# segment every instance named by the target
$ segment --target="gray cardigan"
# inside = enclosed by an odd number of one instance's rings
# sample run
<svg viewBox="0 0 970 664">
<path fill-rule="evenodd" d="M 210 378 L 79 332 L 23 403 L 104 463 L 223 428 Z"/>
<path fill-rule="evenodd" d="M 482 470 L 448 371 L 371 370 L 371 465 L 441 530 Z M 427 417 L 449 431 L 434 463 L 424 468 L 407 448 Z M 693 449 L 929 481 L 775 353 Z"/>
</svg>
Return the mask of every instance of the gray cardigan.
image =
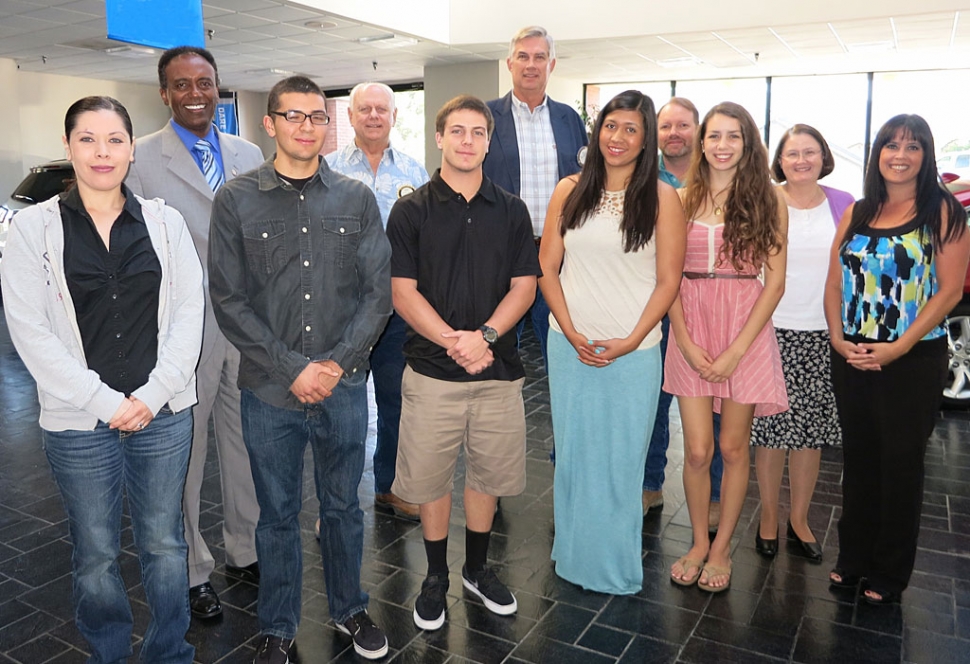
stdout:
<svg viewBox="0 0 970 664">
<path fill-rule="evenodd" d="M 108 422 L 121 405 L 126 396 L 106 385 L 87 365 L 74 307 L 64 272 L 64 242 L 58 196 L 20 212 L 12 221 L 0 269 L 5 314 L 11 338 L 22 360 L 37 383 L 41 409 L 40 426 L 48 431 L 93 430 L 99 421 Z M 138 197 L 151 241 L 162 267 L 159 297 L 157 362 L 146 383 L 131 394 L 146 404 L 154 415 L 166 404 L 176 412 L 196 404 L 195 371 L 201 347 L 204 301 L 201 263 L 182 216 L 159 199 L 147 200 Z"/>
</svg>

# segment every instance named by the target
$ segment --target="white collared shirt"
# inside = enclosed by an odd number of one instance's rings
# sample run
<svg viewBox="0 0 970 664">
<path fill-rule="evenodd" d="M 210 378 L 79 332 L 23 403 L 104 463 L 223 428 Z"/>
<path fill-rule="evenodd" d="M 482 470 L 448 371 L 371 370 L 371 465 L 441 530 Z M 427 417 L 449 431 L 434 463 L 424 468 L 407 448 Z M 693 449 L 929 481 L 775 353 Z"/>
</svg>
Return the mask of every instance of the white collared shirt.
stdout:
<svg viewBox="0 0 970 664">
<path fill-rule="evenodd" d="M 557 150 L 548 107 L 548 96 L 531 112 L 527 103 L 518 100 L 513 92 L 512 97 L 512 113 L 515 126 L 519 155 L 520 177 L 520 197 L 525 202 L 530 213 L 534 235 L 541 236 L 549 201 L 559 179 Z"/>
</svg>

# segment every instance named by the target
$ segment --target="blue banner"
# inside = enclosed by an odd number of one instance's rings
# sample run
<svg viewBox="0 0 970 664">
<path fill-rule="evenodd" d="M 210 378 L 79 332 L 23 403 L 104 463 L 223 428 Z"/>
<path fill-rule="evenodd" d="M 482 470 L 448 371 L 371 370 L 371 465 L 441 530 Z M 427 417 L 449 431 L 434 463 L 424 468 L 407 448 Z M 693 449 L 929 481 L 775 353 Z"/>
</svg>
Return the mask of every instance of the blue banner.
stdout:
<svg viewBox="0 0 970 664">
<path fill-rule="evenodd" d="M 217 106 L 214 121 L 220 132 L 236 135 L 239 135 L 237 108 L 236 107 L 236 92 L 220 92 L 220 101 Z"/>
<path fill-rule="evenodd" d="M 185 45 L 204 47 L 205 43 L 201 0 L 106 0 L 105 7 L 107 34 L 109 38 L 125 42 L 164 49 Z"/>
</svg>

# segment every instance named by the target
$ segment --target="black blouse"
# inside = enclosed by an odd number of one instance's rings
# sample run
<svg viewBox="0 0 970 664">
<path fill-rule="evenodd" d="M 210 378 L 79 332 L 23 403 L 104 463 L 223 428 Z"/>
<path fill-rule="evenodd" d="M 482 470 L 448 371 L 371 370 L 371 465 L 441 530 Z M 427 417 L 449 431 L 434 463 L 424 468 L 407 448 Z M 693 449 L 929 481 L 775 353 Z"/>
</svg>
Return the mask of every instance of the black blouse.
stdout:
<svg viewBox="0 0 970 664">
<path fill-rule="evenodd" d="M 59 204 L 64 234 L 64 270 L 73 302 L 88 367 L 97 373 L 105 384 L 127 396 L 146 383 L 157 361 L 159 294 L 161 279 L 161 265 L 155 252 L 139 203 L 127 187 L 122 186 L 126 201 L 123 210 L 112 226 L 109 237 L 110 248 L 105 246 L 75 187 L 62 195 Z"/>
</svg>

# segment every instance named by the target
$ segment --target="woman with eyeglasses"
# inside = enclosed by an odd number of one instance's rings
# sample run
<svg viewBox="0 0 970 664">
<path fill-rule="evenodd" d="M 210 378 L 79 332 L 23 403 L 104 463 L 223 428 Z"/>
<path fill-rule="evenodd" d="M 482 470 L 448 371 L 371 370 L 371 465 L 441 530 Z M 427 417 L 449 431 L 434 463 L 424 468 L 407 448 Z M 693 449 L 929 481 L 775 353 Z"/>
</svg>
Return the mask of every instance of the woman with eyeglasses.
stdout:
<svg viewBox="0 0 970 664">
<path fill-rule="evenodd" d="M 961 299 L 970 250 L 966 211 L 938 180 L 933 136 L 925 120 L 917 115 L 897 115 L 886 122 L 876 135 L 865 176 L 864 197 L 848 208 L 839 226 L 831 251 L 824 303 L 831 341 L 833 383 L 843 435 L 842 513 L 838 525 L 840 555 L 828 578 L 833 586 L 854 588 L 862 582 L 863 598 L 874 605 L 896 602 L 908 584 L 915 561 L 923 497 L 924 457 L 938 412 L 947 375 L 947 335 L 944 318 Z"/>
<path fill-rule="evenodd" d="M 841 444 L 841 434 L 832 386 L 828 335 L 823 306 L 824 285 L 828 264 L 828 256 L 838 223 L 853 197 L 846 192 L 819 185 L 818 180 L 832 173 L 835 160 L 826 141 L 816 129 L 804 124 L 795 124 L 782 135 L 771 165 L 772 177 L 779 183 L 788 209 L 788 259 L 786 265 L 785 292 L 772 317 L 779 348 L 790 409 L 771 416 L 754 418 L 751 441 L 755 448 L 755 467 L 762 507 L 759 529 L 755 537 L 757 552 L 766 557 L 774 557 L 778 550 L 779 496 L 787 455 L 791 503 L 786 535 L 794 542 L 796 550 L 813 562 L 822 562 L 822 548 L 808 524 L 808 512 L 818 475 L 822 448 Z"/>
<path fill-rule="evenodd" d="M 132 655 L 132 612 L 119 564 L 122 526 L 122 495 L 126 494 L 150 619 L 140 647 L 141 661 L 190 664 L 195 649 L 184 640 L 190 621 L 187 549 L 183 531 L 182 496 L 191 446 L 196 364 L 200 354 L 204 306 L 201 263 L 181 215 L 158 199 L 146 200 L 133 195 L 123 182 L 134 154 L 133 128 L 126 108 L 111 97 L 85 97 L 66 111 L 64 145 L 76 172 L 76 186 L 65 193 L 20 212 L 13 221 L 0 269 L 7 324 L 16 349 L 38 385 L 44 448 L 67 512 L 72 545 L 75 623 L 88 644 L 92 662 L 124 662 Z"/>
</svg>

